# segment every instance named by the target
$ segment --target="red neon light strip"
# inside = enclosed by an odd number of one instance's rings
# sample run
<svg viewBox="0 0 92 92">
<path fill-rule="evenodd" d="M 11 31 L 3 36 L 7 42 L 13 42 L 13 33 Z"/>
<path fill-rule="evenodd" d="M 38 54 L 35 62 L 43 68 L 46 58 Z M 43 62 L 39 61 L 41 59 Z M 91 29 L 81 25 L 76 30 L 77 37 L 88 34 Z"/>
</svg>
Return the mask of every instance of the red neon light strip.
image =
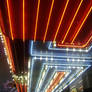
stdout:
<svg viewBox="0 0 92 92">
<path fill-rule="evenodd" d="M 23 88 L 21 83 L 20 86 L 21 92 L 23 92 Z"/>
<path fill-rule="evenodd" d="M 91 36 L 88 41 L 84 44 L 80 46 L 71 44 L 72 45 L 68 45 L 58 44 L 57 43 L 58 47 L 62 47 L 60 46 L 65 47 L 78 48 L 85 48 L 89 43 L 92 39 L 92 36 Z"/>
<path fill-rule="evenodd" d="M 72 38 L 73 38 L 71 43 L 72 45 L 78 35 L 82 27 L 89 15 L 92 9 L 92 5 L 88 12 L 80 26 L 77 32 Z"/>
<path fill-rule="evenodd" d="M 8 53 L 10 54 L 10 58 L 12 65 L 14 71 L 15 71 L 14 62 L 12 54 L 11 49 L 8 38 L 6 42 L 8 49 L 9 52 Z"/>
<path fill-rule="evenodd" d="M 6 50 L 7 48 L 7 52 L 9 59 L 9 61 L 12 61 L 10 62 L 12 66 L 12 71 L 15 72 L 15 68 L 13 59 L 11 51 L 9 42 L 8 38 L 6 38 L 3 34 L 5 45 Z"/>
<path fill-rule="evenodd" d="M 44 37 L 43 42 L 45 42 L 48 29 L 49 25 L 52 12 L 52 11 L 54 4 L 54 0 L 52 0 L 52 2 L 50 10 L 48 19 L 46 27 L 45 33 Z"/>
<path fill-rule="evenodd" d="M 38 20 L 39 10 L 40 4 L 40 0 L 38 0 L 37 10 L 36 21 L 35 28 L 34 39 L 34 43 L 36 41 L 36 37 L 37 29 Z"/>
<path fill-rule="evenodd" d="M 23 0 L 23 37 L 23 41 L 25 41 L 25 12 L 24 11 L 25 11 L 24 7 L 25 9 L 25 1 Z"/>
<path fill-rule="evenodd" d="M 20 92 L 18 83 L 15 82 L 16 86 L 18 92 Z"/>
<path fill-rule="evenodd" d="M 2 33 L 5 33 L 4 25 L 2 24 L 4 24 L 3 21 L 1 11 L 0 9 L 0 25 L 2 29 Z"/>
<path fill-rule="evenodd" d="M 63 19 L 68 5 L 69 1 L 70 0 L 67 0 L 66 4 L 64 8 L 63 14 L 62 15 L 57 29 L 53 42 L 55 42 L 56 38 L 58 33 Z"/>
<path fill-rule="evenodd" d="M 68 34 L 73 23 L 79 10 L 83 1 L 84 0 L 81 0 L 81 1 L 75 13 L 73 18 L 67 31 L 65 35 L 63 41 L 62 39 L 62 44 L 63 44 Z"/>
<path fill-rule="evenodd" d="M 9 64 L 10 62 L 12 67 L 12 72 L 15 72 L 15 68 L 13 58 L 11 53 L 10 44 L 8 43 L 10 43 L 8 38 L 4 36 L 4 34 L 2 33 L 5 32 L 5 31 L 2 19 L 1 13 L 0 11 L 1 20 L 1 24 L 2 28 L 1 31 L 5 44 L 4 44 L 6 49 L 9 60 Z M 3 29 L 3 32 L 2 31 Z"/>
<path fill-rule="evenodd" d="M 72 41 L 70 45 L 66 45 L 58 43 L 57 46 L 60 47 L 65 47 L 78 48 L 85 48 L 92 39 L 92 36 L 90 37 L 86 43 L 80 46 L 81 45 L 73 45 L 74 42 L 76 38 L 82 27 L 89 15 L 92 9 L 92 5 L 91 8 L 89 5 L 90 8 L 87 13 L 86 16 L 85 16 L 83 21 L 78 29 L 77 33 L 73 35 L 71 39 L 72 39 Z"/>
<path fill-rule="evenodd" d="M 27 92 L 27 85 L 25 83 L 24 88 L 25 86 L 25 92 Z"/>
<path fill-rule="evenodd" d="M 12 40 L 14 40 L 12 27 L 11 19 L 10 12 L 9 1 L 7 0 L 7 4 L 8 14 L 10 27 L 10 31 Z"/>
</svg>

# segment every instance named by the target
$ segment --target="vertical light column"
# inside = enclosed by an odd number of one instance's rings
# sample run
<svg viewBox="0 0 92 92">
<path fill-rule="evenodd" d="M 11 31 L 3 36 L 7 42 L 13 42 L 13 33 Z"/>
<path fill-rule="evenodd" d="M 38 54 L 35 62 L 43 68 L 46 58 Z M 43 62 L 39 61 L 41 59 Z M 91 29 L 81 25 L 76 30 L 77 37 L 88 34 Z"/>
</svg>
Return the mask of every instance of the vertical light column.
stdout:
<svg viewBox="0 0 92 92">
<path fill-rule="evenodd" d="M 38 20 L 39 10 L 40 4 L 40 0 L 38 0 L 37 11 L 36 19 L 35 28 L 34 39 L 34 43 L 36 41 L 36 37 L 37 29 Z"/>
<path fill-rule="evenodd" d="M 71 22 L 65 35 L 62 41 L 62 45 L 63 44 L 68 34 L 73 23 L 79 10 L 83 1 L 84 0 L 81 0 L 79 5 L 77 9 Z"/>
<path fill-rule="evenodd" d="M 66 4 L 65 5 L 64 10 L 62 14 L 61 18 L 59 22 L 59 24 L 57 28 L 55 36 L 53 42 L 55 42 L 57 35 L 59 31 L 60 27 L 62 23 L 62 21 L 64 17 L 66 11 L 69 1 L 70 0 L 67 0 Z"/>
<path fill-rule="evenodd" d="M 91 7 L 87 13 L 85 17 L 77 31 L 75 35 L 73 35 L 73 37 L 71 38 L 73 38 L 71 42 L 72 45 L 78 35 L 82 27 L 89 15 L 92 9 L 92 5 Z"/>
<path fill-rule="evenodd" d="M 13 32 L 11 19 L 10 8 L 9 1 L 11 0 L 6 0 L 7 2 L 5 3 L 7 3 L 8 15 L 9 19 L 10 31 L 11 37 L 13 41 L 14 39 L 14 37 Z"/>
<path fill-rule="evenodd" d="M 23 0 L 23 41 L 25 41 L 25 0 Z"/>
<path fill-rule="evenodd" d="M 45 42 L 47 33 L 49 25 L 52 12 L 52 11 L 54 4 L 54 0 L 52 0 L 52 2 L 50 10 L 48 19 L 46 27 L 45 34 L 43 40 L 44 44 Z"/>
</svg>

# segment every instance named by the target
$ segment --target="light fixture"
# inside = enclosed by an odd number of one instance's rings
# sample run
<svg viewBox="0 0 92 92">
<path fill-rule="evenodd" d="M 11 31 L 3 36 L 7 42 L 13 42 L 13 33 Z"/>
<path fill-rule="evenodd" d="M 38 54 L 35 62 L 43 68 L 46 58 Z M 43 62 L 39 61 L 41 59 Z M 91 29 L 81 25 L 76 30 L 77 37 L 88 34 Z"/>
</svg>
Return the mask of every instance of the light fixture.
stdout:
<svg viewBox="0 0 92 92">
<path fill-rule="evenodd" d="M 75 60 L 76 59 L 72 59 L 73 63 Z"/>
<path fill-rule="evenodd" d="M 85 51 L 86 52 L 88 52 L 87 48 Z"/>
<path fill-rule="evenodd" d="M 48 61 L 48 58 L 46 56 L 46 61 Z"/>
<path fill-rule="evenodd" d="M 51 57 L 51 61 L 53 61 L 53 57 Z"/>
<path fill-rule="evenodd" d="M 79 62 L 80 60 L 81 59 L 76 60 Z"/>
<path fill-rule="evenodd" d="M 50 66 L 51 68 L 53 67 L 51 66 Z"/>
<path fill-rule="evenodd" d="M 42 56 L 41 55 L 40 60 L 42 60 Z"/>
<path fill-rule="evenodd" d="M 57 68 L 57 66 L 54 67 Z"/>
<path fill-rule="evenodd" d="M 70 61 L 69 57 L 68 59 L 67 57 L 67 61 Z"/>
<path fill-rule="evenodd" d="M 82 52 L 82 49 L 79 49 L 79 52 Z"/>
<path fill-rule="evenodd" d="M 74 53 L 76 50 L 74 47 L 73 49 Z"/>
<path fill-rule="evenodd" d="M 34 59 L 36 60 L 37 59 L 35 55 Z"/>
<path fill-rule="evenodd" d="M 69 48 L 66 48 L 66 51 L 69 51 Z"/>
<path fill-rule="evenodd" d="M 53 46 L 56 47 L 56 43 L 54 43 Z"/>
</svg>

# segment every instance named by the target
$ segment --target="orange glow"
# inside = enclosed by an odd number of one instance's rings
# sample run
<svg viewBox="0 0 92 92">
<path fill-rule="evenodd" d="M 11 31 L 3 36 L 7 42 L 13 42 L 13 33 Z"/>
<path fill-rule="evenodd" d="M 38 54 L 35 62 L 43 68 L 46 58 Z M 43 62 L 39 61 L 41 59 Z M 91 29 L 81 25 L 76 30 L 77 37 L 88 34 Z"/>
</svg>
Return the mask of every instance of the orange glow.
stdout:
<svg viewBox="0 0 92 92">
<path fill-rule="evenodd" d="M 27 92 L 27 85 L 25 84 L 24 88 L 25 86 L 25 92 Z"/>
<path fill-rule="evenodd" d="M 82 46 L 83 48 L 87 46 L 90 41 L 92 40 L 92 35 L 87 42 L 83 45 Z"/>
<path fill-rule="evenodd" d="M 80 46 L 76 45 L 71 45 L 73 44 L 70 45 L 68 45 L 58 44 L 59 47 L 63 46 L 61 47 L 65 47 L 78 48 L 85 48 L 89 43 L 92 39 L 92 36 L 91 36 L 86 43 Z"/>
<path fill-rule="evenodd" d="M 52 12 L 54 4 L 54 0 L 52 0 L 52 2 L 49 15 L 46 27 L 45 33 L 44 37 L 43 42 L 45 42 L 48 29 L 49 25 Z"/>
<path fill-rule="evenodd" d="M 7 50 L 8 55 L 10 63 L 11 63 L 12 67 L 12 71 L 14 72 L 15 70 L 13 58 L 12 54 L 11 49 L 8 38 L 7 38 L 4 36 L 3 35 L 5 43 L 5 47 Z M 7 40 L 6 41 L 6 39 L 7 39 Z"/>
<path fill-rule="evenodd" d="M 92 9 L 92 7 L 91 7 L 88 12 L 80 26 L 77 32 L 73 37 L 73 39 L 71 43 L 72 45 L 73 43 L 76 38 L 82 27 L 89 15 Z"/>
<path fill-rule="evenodd" d="M 50 86 L 47 90 L 46 92 L 51 92 L 56 86 L 60 81 L 64 75 L 66 73 L 62 72 L 58 72 L 56 78 L 55 76 L 55 80 L 54 78 L 53 81 Z"/>
<path fill-rule="evenodd" d="M 23 88 L 21 83 L 20 86 L 21 92 L 23 92 Z"/>
<path fill-rule="evenodd" d="M 3 23 L 4 25 L 2 17 L 1 10 L 0 11 L 0 25 L 2 29 L 2 33 L 5 33 L 4 27 Z"/>
<path fill-rule="evenodd" d="M 3 40 L 4 38 L 4 43 L 7 53 L 9 59 L 9 63 L 11 63 L 12 68 L 12 72 L 15 72 L 15 68 L 13 58 L 12 53 L 10 48 L 10 44 L 8 43 L 10 43 L 8 38 L 6 38 L 3 34 L 2 32 Z"/>
<path fill-rule="evenodd" d="M 79 10 L 83 1 L 84 0 L 81 0 L 81 1 L 75 13 L 73 18 L 67 31 L 65 35 L 63 41 L 62 39 L 62 44 L 63 44 L 68 34 L 73 23 Z"/>
<path fill-rule="evenodd" d="M 37 29 L 38 20 L 39 10 L 40 4 L 40 0 L 38 0 L 37 10 L 36 21 L 35 28 L 34 39 L 34 43 L 36 41 L 36 37 Z"/>
<path fill-rule="evenodd" d="M 5 0 L 7 1 L 7 3 L 8 15 L 9 18 L 10 30 L 12 40 L 14 40 L 12 27 L 11 18 L 10 13 L 9 0 Z"/>
<path fill-rule="evenodd" d="M 63 19 L 68 5 L 69 1 L 70 0 L 67 0 L 66 4 L 64 8 L 63 14 L 62 15 L 57 29 L 53 42 L 55 42 L 56 38 L 58 33 Z"/>
<path fill-rule="evenodd" d="M 25 12 L 24 11 L 25 11 L 24 7 L 25 9 L 25 4 L 24 0 L 23 0 L 23 41 L 25 41 Z"/>
<path fill-rule="evenodd" d="M 19 88 L 18 83 L 15 82 L 16 86 L 18 92 L 20 92 Z"/>
<path fill-rule="evenodd" d="M 3 34 L 4 31 L 5 33 L 5 31 L 2 19 L 1 12 L 0 13 L 1 18 L 1 22 L 2 30 L 0 27 L 0 31 L 3 37 L 4 43 L 5 48 L 6 48 L 8 58 L 7 56 L 8 60 L 9 58 L 9 63 L 10 63 L 12 68 L 12 72 L 15 72 L 15 67 L 12 54 L 10 45 L 9 38 L 4 36 L 6 35 Z M 3 32 L 2 31 L 3 29 Z"/>
</svg>

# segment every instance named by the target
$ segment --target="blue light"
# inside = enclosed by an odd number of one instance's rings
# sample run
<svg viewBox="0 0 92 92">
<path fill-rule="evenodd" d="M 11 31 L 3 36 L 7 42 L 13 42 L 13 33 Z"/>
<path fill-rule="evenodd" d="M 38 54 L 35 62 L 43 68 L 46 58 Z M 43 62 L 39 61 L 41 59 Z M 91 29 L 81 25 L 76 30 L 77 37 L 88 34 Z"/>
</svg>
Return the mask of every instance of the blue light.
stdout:
<svg viewBox="0 0 92 92">
<path fill-rule="evenodd" d="M 71 58 L 78 58 L 76 59 L 80 58 L 79 59 L 85 58 L 83 59 L 92 59 L 92 57 L 90 56 L 85 56 L 81 55 L 83 56 L 76 56 L 78 55 L 75 56 L 70 56 L 72 55 L 68 56 L 70 55 L 67 56 L 62 54 L 60 55 L 56 55 L 58 54 L 53 55 L 50 53 L 43 53 L 45 52 L 41 53 L 39 52 L 41 51 L 39 51 L 35 53 L 34 54 L 35 51 L 33 47 L 35 47 L 34 43 L 33 42 L 32 40 L 31 43 L 31 47 L 30 52 L 31 56 L 36 56 L 47 57 L 51 57 L 64 58 L 68 58 L 66 57 Z M 48 51 L 49 51 L 49 50 L 48 49 Z"/>
<path fill-rule="evenodd" d="M 68 74 L 67 76 L 63 78 L 62 82 L 57 86 L 55 88 L 53 91 L 55 90 L 58 90 L 58 86 L 59 87 L 59 89 L 61 84 L 63 88 L 63 89 L 61 88 L 60 90 L 64 90 L 67 87 L 81 75 L 91 66 L 92 58 L 92 56 L 91 55 L 86 53 L 86 54 L 83 52 L 87 52 L 91 50 L 92 46 L 91 46 L 87 49 L 83 49 L 67 48 L 58 48 L 55 46 L 56 47 L 52 47 L 51 48 L 52 44 L 50 41 L 48 48 L 46 50 L 42 49 L 44 50 L 41 49 L 41 51 L 37 48 L 37 44 L 35 41 L 35 44 L 32 40 L 31 43 L 30 53 L 32 61 L 31 64 L 31 80 L 30 82 L 32 86 L 32 78 L 33 70 L 34 62 L 40 62 L 44 65 L 43 66 L 41 69 L 40 75 L 36 84 L 35 92 L 40 92 L 42 86 L 48 73 L 49 69 L 54 68 L 55 68 L 54 71 L 49 79 L 48 83 L 46 83 L 45 88 L 42 90 L 45 91 L 49 84 L 56 72 L 60 71 L 65 72 L 69 73 Z M 45 65 L 46 67 L 47 65 L 47 70 L 45 72 L 43 80 L 41 80 L 41 78 L 43 75 L 44 70 L 43 70 Z M 58 53 L 60 54 L 57 54 L 57 51 L 60 51 L 60 50 L 62 51 Z M 72 72 L 74 72 L 71 70 L 75 70 L 75 71 L 74 75 Z M 60 53 L 63 51 L 64 51 L 64 53 Z M 39 83 L 41 84 L 39 88 Z M 70 54 L 74 54 L 73 56 Z M 68 81 L 68 77 L 69 75 L 69 79 Z M 66 81 L 65 84 L 64 83 L 64 81 Z M 84 70 L 81 72 L 79 71 Z M 44 44 L 47 45 L 47 44 L 48 43 Z M 86 67 L 85 68 L 85 69 L 82 68 Z M 75 53 L 77 52 L 78 54 Z M 62 83 L 64 84 L 63 86 Z M 76 79 L 75 77 L 76 75 Z M 55 91 L 57 92 L 59 91 Z M 81 55 L 78 55 L 79 54 Z"/>
<path fill-rule="evenodd" d="M 73 51 L 80 52 L 80 50 L 79 49 L 73 50 L 76 48 L 71 49 L 71 48 L 66 49 L 68 48 L 62 48 L 52 47 L 52 44 L 54 43 L 50 42 L 48 48 L 50 50 L 56 50 L 69 51 Z M 89 52 L 92 48 L 92 46 L 91 46 L 87 49 L 81 49 L 81 52 Z"/>
</svg>

